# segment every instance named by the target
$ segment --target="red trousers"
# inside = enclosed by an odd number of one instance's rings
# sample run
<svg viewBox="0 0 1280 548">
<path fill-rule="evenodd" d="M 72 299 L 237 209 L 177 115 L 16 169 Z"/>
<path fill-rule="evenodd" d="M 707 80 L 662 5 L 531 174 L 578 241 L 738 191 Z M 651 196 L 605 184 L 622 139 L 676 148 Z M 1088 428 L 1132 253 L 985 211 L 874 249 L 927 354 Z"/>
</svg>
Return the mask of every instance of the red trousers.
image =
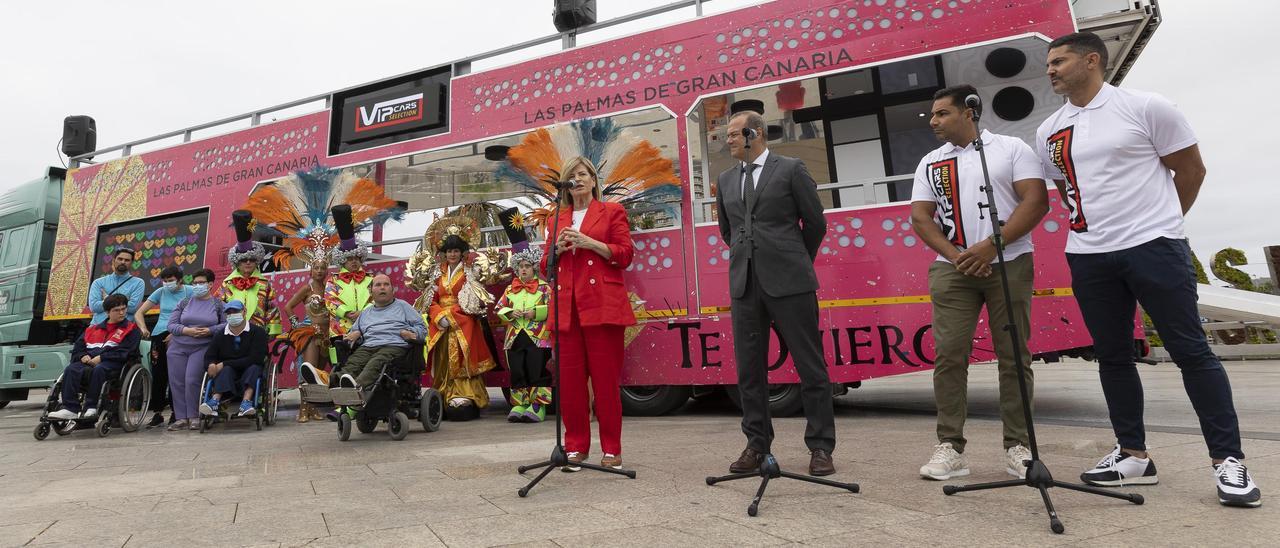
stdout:
<svg viewBox="0 0 1280 548">
<path fill-rule="evenodd" d="M 560 363 L 556 365 L 560 378 L 560 394 L 557 404 L 564 423 L 565 448 L 567 452 L 589 453 L 591 438 L 589 412 L 588 378 L 594 395 L 594 412 L 598 423 L 601 450 L 605 453 L 621 456 L 621 409 L 620 380 L 624 351 L 624 327 L 611 325 L 599 326 L 579 326 L 576 310 L 564 312 L 571 317 L 560 331 Z"/>
</svg>

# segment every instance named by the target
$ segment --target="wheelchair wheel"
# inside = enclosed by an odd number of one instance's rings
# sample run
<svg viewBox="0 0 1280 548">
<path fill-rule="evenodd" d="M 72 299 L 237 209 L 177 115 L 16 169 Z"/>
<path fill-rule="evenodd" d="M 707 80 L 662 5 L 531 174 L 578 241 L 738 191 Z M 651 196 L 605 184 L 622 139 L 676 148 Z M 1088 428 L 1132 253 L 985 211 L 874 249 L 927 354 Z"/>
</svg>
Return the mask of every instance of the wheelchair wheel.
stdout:
<svg viewBox="0 0 1280 548">
<path fill-rule="evenodd" d="M 199 418 L 200 423 L 200 427 L 199 432 L 203 434 L 209 430 L 212 426 L 213 421 L 215 417 L 207 416 L 203 416 Z"/>
<path fill-rule="evenodd" d="M 46 422 L 39 422 L 36 426 L 33 432 L 34 438 L 38 441 L 42 441 L 47 438 L 52 429 L 50 424 Z"/>
<path fill-rule="evenodd" d="M 261 413 L 254 415 L 255 430 L 261 431 L 263 426 L 263 417 Z"/>
<path fill-rule="evenodd" d="M 262 408 L 259 414 L 263 416 L 262 421 L 268 426 L 274 425 L 276 421 L 279 395 L 280 390 L 278 389 L 277 378 L 278 364 L 272 364 L 266 388 L 262 393 Z"/>
<path fill-rule="evenodd" d="M 356 420 L 356 426 L 359 432 L 365 434 L 373 432 L 376 428 L 379 420 L 375 417 L 368 417 L 362 416 Z M 362 412 L 360 415 L 364 415 Z"/>
<path fill-rule="evenodd" d="M 96 432 L 99 437 L 104 437 L 108 435 L 111 429 L 111 420 L 107 417 L 101 417 L 98 422 L 95 429 Z"/>
<path fill-rule="evenodd" d="M 397 441 L 402 440 L 407 436 L 409 428 L 409 421 L 408 417 L 404 412 L 396 411 L 389 419 L 388 424 L 388 428 L 391 438 Z"/>
<path fill-rule="evenodd" d="M 419 418 L 424 428 L 428 432 L 434 432 L 439 430 L 444 413 L 444 406 L 442 397 L 438 391 L 433 388 L 427 388 L 421 396 Z"/>
<path fill-rule="evenodd" d="M 151 387 L 151 374 L 142 364 L 135 364 L 125 373 L 118 403 L 118 413 L 122 429 L 126 432 L 133 432 L 139 429 L 144 422 L 150 401 Z"/>
<path fill-rule="evenodd" d="M 338 437 L 340 441 L 348 441 L 350 437 L 352 428 L 352 420 L 350 416 L 344 412 L 339 416 L 338 429 Z"/>
</svg>

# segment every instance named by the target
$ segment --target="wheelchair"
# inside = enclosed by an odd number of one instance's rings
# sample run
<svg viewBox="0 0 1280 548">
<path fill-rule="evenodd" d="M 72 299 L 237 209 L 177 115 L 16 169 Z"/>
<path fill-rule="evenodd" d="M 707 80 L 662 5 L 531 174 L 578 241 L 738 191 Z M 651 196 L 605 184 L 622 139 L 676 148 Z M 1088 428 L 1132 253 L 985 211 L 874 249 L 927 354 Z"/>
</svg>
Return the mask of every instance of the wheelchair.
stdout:
<svg viewBox="0 0 1280 548">
<path fill-rule="evenodd" d="M 338 426 L 338 437 L 341 442 L 349 440 L 353 426 L 362 433 L 372 433 L 380 422 L 386 422 L 391 439 L 398 441 L 406 438 L 412 420 L 419 420 L 426 432 L 433 432 L 439 429 L 444 413 L 443 399 L 439 392 L 429 386 L 424 390 L 421 384 L 421 377 L 425 370 L 426 364 L 422 344 L 412 344 L 404 357 L 383 367 L 373 389 L 366 392 L 353 388 L 340 386 L 328 389 L 332 402 L 340 407 Z"/>
<path fill-rule="evenodd" d="M 113 428 L 119 427 L 126 432 L 134 432 L 144 424 L 150 401 L 152 376 L 140 356 L 133 356 L 120 372 L 107 378 L 102 387 L 98 400 L 98 413 L 96 417 L 66 420 L 52 419 L 48 415 L 60 407 L 65 373 L 61 374 L 50 389 L 48 398 L 33 433 L 36 440 L 43 441 L 52 432 L 60 436 L 66 436 L 79 429 L 94 429 L 99 437 L 106 437 Z M 82 409 L 90 378 L 88 373 L 81 376 L 81 385 L 77 393 Z"/>
<path fill-rule="evenodd" d="M 253 395 L 255 412 L 253 419 L 255 430 L 261 431 L 264 425 L 269 426 L 275 425 L 279 394 L 282 390 L 278 386 L 277 377 L 282 365 L 282 359 L 271 360 L 280 350 L 282 342 L 287 344 L 288 340 L 277 340 L 263 363 L 263 373 L 255 382 Z M 217 422 L 221 421 L 226 428 L 236 415 L 242 396 L 236 395 L 235 397 L 224 399 L 214 416 L 202 415 L 200 419 L 200 432 L 205 433 Z M 202 376 L 200 396 L 200 402 L 206 401 L 212 394 L 212 380 L 206 369 Z"/>
</svg>

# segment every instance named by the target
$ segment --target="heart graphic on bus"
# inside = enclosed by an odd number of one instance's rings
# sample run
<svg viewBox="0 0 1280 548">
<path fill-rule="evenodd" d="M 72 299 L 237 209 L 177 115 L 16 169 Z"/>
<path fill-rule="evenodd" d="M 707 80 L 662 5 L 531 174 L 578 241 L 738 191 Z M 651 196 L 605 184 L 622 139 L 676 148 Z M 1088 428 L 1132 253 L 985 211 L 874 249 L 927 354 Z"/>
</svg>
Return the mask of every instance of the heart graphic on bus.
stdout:
<svg viewBox="0 0 1280 548">
<path fill-rule="evenodd" d="M 150 240 L 148 240 L 142 243 L 147 250 L 150 250 L 153 246 L 153 242 Z"/>
<path fill-rule="evenodd" d="M 189 229 L 190 233 L 194 234 L 199 230 L 200 226 L 200 224 L 192 224 L 188 226 L 188 231 Z"/>
<path fill-rule="evenodd" d="M 158 278 L 162 270 L 161 268 L 151 268 L 150 273 L 152 278 Z"/>
<path fill-rule="evenodd" d="M 166 235 L 169 236 L 175 236 L 177 233 L 177 227 L 170 227 L 166 229 Z"/>
<path fill-rule="evenodd" d="M 171 246 L 176 242 L 176 238 L 174 237 L 170 237 L 165 240 L 166 245 Z"/>
<path fill-rule="evenodd" d="M 175 258 L 175 259 L 178 265 L 182 265 L 186 260 L 186 256 L 180 255 Z"/>
</svg>

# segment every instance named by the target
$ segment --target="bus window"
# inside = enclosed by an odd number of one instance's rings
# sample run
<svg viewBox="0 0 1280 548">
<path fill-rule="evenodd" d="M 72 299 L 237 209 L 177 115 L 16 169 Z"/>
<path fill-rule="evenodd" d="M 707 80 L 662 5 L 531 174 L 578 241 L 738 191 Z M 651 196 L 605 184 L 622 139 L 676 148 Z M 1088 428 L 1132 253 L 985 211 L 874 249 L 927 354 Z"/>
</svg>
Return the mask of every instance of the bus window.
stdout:
<svg viewBox="0 0 1280 548">
<path fill-rule="evenodd" d="M 546 191 L 512 170 L 506 158 L 507 151 L 520 145 L 530 132 L 397 158 L 386 161 L 385 186 L 388 197 L 408 203 L 408 213 L 402 221 L 385 223 L 379 242 L 391 242 L 380 251 L 384 257 L 408 257 L 413 253 L 425 229 L 437 215 L 467 204 L 486 204 L 476 207 L 487 247 L 508 245 L 496 213 L 512 206 L 527 214 L 548 206 L 553 199 Z M 604 151 L 601 169 L 601 191 L 611 193 L 605 200 L 624 202 L 634 232 L 678 227 L 680 218 L 680 190 L 678 185 L 660 185 L 644 189 L 626 188 L 626 181 L 618 181 L 618 165 L 646 163 L 645 154 L 672 162 L 675 181 L 679 181 L 678 145 L 675 122 L 665 109 L 653 108 L 596 119 L 545 127 L 562 154 L 583 150 L 582 138 L 601 140 L 586 144 Z M 625 153 L 641 142 L 648 145 L 639 156 L 626 157 Z M 612 127 L 615 131 L 579 131 L 585 122 L 599 128 Z M 540 241 L 542 234 L 530 227 L 530 240 Z"/>
</svg>

